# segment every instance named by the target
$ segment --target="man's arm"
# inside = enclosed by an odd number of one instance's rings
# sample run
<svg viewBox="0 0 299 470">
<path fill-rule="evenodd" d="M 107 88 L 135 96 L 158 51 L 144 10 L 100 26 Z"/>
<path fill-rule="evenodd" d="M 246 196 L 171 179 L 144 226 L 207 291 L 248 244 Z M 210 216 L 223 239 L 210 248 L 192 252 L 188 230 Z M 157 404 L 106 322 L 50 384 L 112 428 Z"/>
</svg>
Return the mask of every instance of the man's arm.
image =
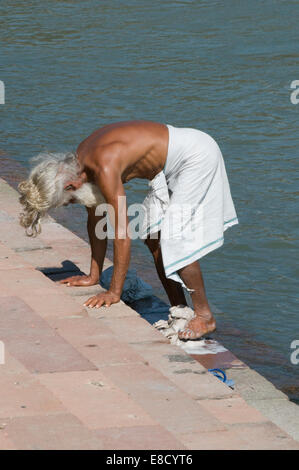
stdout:
<svg viewBox="0 0 299 470">
<path fill-rule="evenodd" d="M 91 249 L 91 258 L 90 277 L 97 283 L 98 283 L 103 267 L 107 246 L 107 238 L 100 239 L 96 236 L 96 232 L 95 228 L 97 223 L 105 216 L 99 217 L 95 215 L 95 208 L 87 208 L 88 214 L 88 218 L 87 227 Z"/>
<path fill-rule="evenodd" d="M 91 208 L 86 208 L 88 213 L 87 225 L 87 229 L 91 248 L 91 260 L 90 271 L 89 275 L 84 275 L 74 276 L 64 279 L 60 282 L 69 286 L 90 286 L 98 284 L 99 280 L 102 270 L 107 247 L 107 238 L 103 239 L 97 238 L 95 231 L 96 224 L 105 216 L 99 217 L 95 215 L 95 208 L 93 207 Z"/>
<path fill-rule="evenodd" d="M 86 301 L 84 305 L 90 307 L 95 307 L 99 308 L 103 305 L 110 306 L 111 304 L 119 302 L 130 260 L 130 249 L 131 241 L 128 232 L 128 223 L 126 199 L 125 193 L 118 165 L 113 163 L 99 169 L 96 176 L 96 181 L 100 188 L 109 206 L 108 213 L 111 223 L 114 228 L 115 235 L 114 244 L 114 267 L 113 274 L 109 290 L 96 296 L 92 297 Z"/>
</svg>

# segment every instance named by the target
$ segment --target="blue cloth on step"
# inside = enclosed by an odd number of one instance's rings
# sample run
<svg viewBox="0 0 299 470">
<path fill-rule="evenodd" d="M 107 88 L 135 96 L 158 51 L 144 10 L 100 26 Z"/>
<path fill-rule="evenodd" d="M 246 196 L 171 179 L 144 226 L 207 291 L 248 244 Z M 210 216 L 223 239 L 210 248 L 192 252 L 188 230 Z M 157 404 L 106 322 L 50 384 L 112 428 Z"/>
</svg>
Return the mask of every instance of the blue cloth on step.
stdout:
<svg viewBox="0 0 299 470">
<path fill-rule="evenodd" d="M 124 302 L 129 303 L 152 296 L 153 292 L 152 287 L 137 276 L 137 273 L 135 269 L 129 269 L 127 273 L 122 293 L 121 298 Z M 102 272 L 100 279 L 100 284 L 104 289 L 109 289 L 110 284 L 113 272 L 113 265 Z"/>
</svg>

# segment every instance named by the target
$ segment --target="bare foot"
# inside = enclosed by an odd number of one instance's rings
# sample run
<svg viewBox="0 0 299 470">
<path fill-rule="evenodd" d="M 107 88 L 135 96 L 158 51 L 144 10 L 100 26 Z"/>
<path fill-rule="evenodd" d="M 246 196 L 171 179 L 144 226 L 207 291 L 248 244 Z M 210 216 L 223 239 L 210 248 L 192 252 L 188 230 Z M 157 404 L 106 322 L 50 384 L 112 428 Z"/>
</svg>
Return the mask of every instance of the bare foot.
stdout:
<svg viewBox="0 0 299 470">
<path fill-rule="evenodd" d="M 209 319 L 203 317 L 197 316 L 190 320 L 184 329 L 178 333 L 179 339 L 184 340 L 193 340 L 201 338 L 202 336 L 212 332 L 216 330 L 216 323 L 213 316 Z"/>
</svg>

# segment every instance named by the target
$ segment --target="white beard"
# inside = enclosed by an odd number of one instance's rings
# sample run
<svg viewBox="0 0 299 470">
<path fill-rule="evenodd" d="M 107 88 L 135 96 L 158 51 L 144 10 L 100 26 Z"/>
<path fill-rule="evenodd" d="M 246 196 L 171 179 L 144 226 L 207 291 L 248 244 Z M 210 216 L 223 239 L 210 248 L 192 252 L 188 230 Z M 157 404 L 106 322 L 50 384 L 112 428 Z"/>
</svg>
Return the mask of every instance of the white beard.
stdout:
<svg viewBox="0 0 299 470">
<path fill-rule="evenodd" d="M 98 186 L 92 183 L 84 183 L 81 187 L 73 192 L 72 191 L 72 196 L 75 200 L 77 202 L 87 207 L 93 207 L 106 202 Z"/>
</svg>

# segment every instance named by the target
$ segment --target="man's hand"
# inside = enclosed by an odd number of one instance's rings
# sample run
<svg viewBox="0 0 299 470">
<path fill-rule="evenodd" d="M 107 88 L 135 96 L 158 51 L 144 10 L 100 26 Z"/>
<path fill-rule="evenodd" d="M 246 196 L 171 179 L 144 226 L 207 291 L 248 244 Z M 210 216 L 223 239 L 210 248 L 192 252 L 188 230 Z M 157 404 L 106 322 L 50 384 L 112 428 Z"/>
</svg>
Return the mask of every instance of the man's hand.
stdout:
<svg viewBox="0 0 299 470">
<path fill-rule="evenodd" d="M 107 291 L 92 297 L 87 300 L 84 304 L 84 306 L 91 308 L 100 308 L 101 306 L 110 307 L 112 304 L 117 303 L 120 301 L 120 296 L 111 291 Z"/>
<path fill-rule="evenodd" d="M 99 280 L 100 279 L 92 277 L 89 275 L 76 275 L 78 276 L 74 276 L 58 281 L 62 284 L 66 284 L 68 286 L 83 286 L 87 287 L 88 286 L 92 286 L 98 284 Z"/>
</svg>

